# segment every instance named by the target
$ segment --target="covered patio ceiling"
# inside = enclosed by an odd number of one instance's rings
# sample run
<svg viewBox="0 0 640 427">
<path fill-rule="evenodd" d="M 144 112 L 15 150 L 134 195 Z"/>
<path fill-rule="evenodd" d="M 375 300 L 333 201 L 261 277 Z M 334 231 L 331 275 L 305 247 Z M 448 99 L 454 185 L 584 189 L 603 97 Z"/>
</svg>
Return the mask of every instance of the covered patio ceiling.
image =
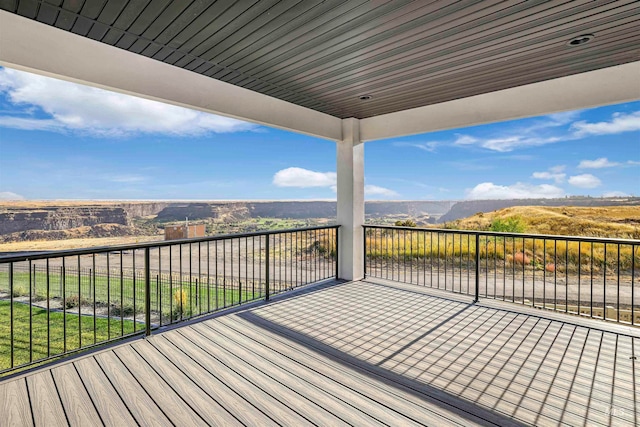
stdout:
<svg viewBox="0 0 640 427">
<path fill-rule="evenodd" d="M 519 1 L 475 0 L 456 1 L 358 0 L 345 1 L 255 0 L 238 1 L 100 0 L 2 0 L 0 9 L 32 21 L 10 19 L 7 13 L 2 13 L 0 63 L 60 77 L 307 133 L 340 141 L 340 124 L 331 118 L 369 119 L 361 124 L 361 138 L 367 140 L 512 118 L 637 99 L 640 95 L 640 48 L 640 5 L 634 0 Z M 326 130 L 238 111 L 187 97 L 189 86 L 195 84 L 209 97 L 234 97 L 245 92 L 220 91 L 221 82 L 269 97 L 251 99 L 278 99 L 287 104 L 270 102 L 266 108 L 282 108 L 289 103 L 324 115 L 301 114 L 297 121 L 315 121 Z M 388 114 L 411 110 L 420 117 L 433 117 L 435 109 L 419 110 L 432 105 L 452 108 L 462 119 L 450 123 L 437 118 L 414 129 L 406 129 L 401 116 Z M 161 84 L 177 84 L 184 93 L 170 96 L 157 89 L 147 90 L 136 82 L 134 68 L 141 68 L 146 79 L 162 79 Z M 118 50 L 189 73 L 161 73 L 162 69 L 111 51 Z M 132 90 L 125 83 L 107 79 L 99 74 L 127 74 L 138 90 Z M 485 116 L 466 117 L 463 105 L 447 103 L 467 98 L 468 110 L 485 110 Z M 37 22 L 79 36 L 72 39 L 27 23 Z M 70 55 L 81 53 L 94 67 L 83 71 L 77 60 L 67 61 Z M 510 114 L 486 110 L 495 104 L 507 105 Z M 216 83 L 208 92 L 196 75 Z M 510 92 L 504 90 L 531 86 L 530 92 Z M 525 95 L 528 100 L 527 110 L 517 104 Z M 476 95 L 494 93 L 498 98 L 480 98 Z M 545 105 L 536 105 L 536 95 L 545 99 Z M 592 72 L 614 67 L 608 74 Z M 560 83 L 534 86 L 559 79 Z M 581 79 L 560 79 L 581 74 Z M 381 132 L 380 124 L 393 129 Z M 14 50 L 33 59 L 21 58 Z M 406 116 L 410 123 L 416 116 Z"/>
<path fill-rule="evenodd" d="M 319 137 L 337 142 L 337 185 L 340 267 L 339 278 L 356 279 L 363 277 L 364 169 L 364 142 L 618 103 L 640 100 L 640 3 L 636 0 L 511 0 L 410 1 L 402 0 L 280 0 L 183 0 L 0 0 L 0 65 Z"/>
</svg>

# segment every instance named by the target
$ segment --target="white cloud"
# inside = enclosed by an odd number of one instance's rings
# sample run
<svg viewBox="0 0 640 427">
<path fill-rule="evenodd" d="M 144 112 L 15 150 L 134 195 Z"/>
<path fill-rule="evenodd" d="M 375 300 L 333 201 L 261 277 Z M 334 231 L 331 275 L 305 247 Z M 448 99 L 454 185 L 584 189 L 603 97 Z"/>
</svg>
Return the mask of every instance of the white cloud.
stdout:
<svg viewBox="0 0 640 427">
<path fill-rule="evenodd" d="M 609 191 L 611 192 L 606 192 L 602 194 L 602 197 L 627 197 L 631 195 L 621 191 Z"/>
<path fill-rule="evenodd" d="M 327 187 L 336 193 L 337 189 L 337 176 L 335 172 L 318 172 L 296 167 L 292 167 L 277 171 L 273 178 L 273 184 L 279 187 L 295 187 L 299 188 L 322 187 Z M 364 185 L 365 196 L 374 196 L 387 198 L 400 196 L 397 192 L 387 188 L 374 185 Z"/>
<path fill-rule="evenodd" d="M 475 186 L 473 189 L 467 190 L 467 199 L 516 199 L 539 198 L 555 198 L 564 196 L 564 190 L 558 187 L 549 184 L 533 185 L 519 182 L 515 184 L 507 186 L 501 185 L 497 185 L 491 182 L 485 182 Z"/>
<path fill-rule="evenodd" d="M 255 125 L 237 120 L 95 88 L 6 68 L 1 68 L 0 73 L 0 92 L 5 92 L 12 103 L 24 107 L 26 113 L 33 114 L 34 106 L 46 113 L 46 117 L 35 117 L 0 116 L 0 126 L 32 130 L 44 130 L 61 132 L 74 131 L 100 136 L 120 136 L 142 133 L 164 134 L 185 136 L 244 131 L 255 129 Z"/>
<path fill-rule="evenodd" d="M 566 165 L 560 165 L 552 167 L 547 171 L 541 172 L 534 172 L 531 177 L 537 179 L 542 179 L 553 180 L 557 183 L 561 183 L 565 181 L 566 174 L 562 172 L 565 169 Z"/>
<path fill-rule="evenodd" d="M 612 167 L 619 166 L 621 163 L 613 162 L 609 161 L 608 159 L 603 157 L 604 158 L 599 158 L 595 160 L 583 160 L 579 163 L 578 168 L 585 169 L 596 169 Z"/>
<path fill-rule="evenodd" d="M 616 134 L 633 131 L 640 131 L 640 111 L 636 111 L 628 114 L 622 113 L 614 113 L 610 121 L 591 123 L 584 121 L 575 122 L 570 126 L 577 136 L 602 135 Z"/>
<path fill-rule="evenodd" d="M 364 188 L 365 196 L 373 196 L 392 197 L 396 197 L 400 195 L 396 192 L 386 188 L 374 185 L 365 185 Z"/>
<path fill-rule="evenodd" d="M 11 192 L 5 191 L 7 192 L 0 192 L 0 200 L 24 200 L 25 198 L 24 196 Z"/>
<path fill-rule="evenodd" d="M 465 146 L 472 145 L 476 145 L 489 150 L 500 152 L 509 152 L 518 148 L 538 146 L 560 141 L 562 139 L 558 137 L 548 137 L 520 135 L 515 135 L 502 137 L 488 138 L 477 138 L 466 135 L 459 135 L 457 139 L 454 141 L 454 145 L 460 145 Z"/>
<path fill-rule="evenodd" d="M 550 167 L 549 170 L 550 171 L 553 173 L 559 173 L 563 172 L 566 168 L 566 165 L 558 165 L 556 166 Z"/>
<path fill-rule="evenodd" d="M 280 187 L 296 187 L 300 188 L 317 187 L 330 187 L 336 185 L 337 176 L 335 172 L 318 172 L 296 167 L 291 167 L 278 171 L 273 178 L 273 184 Z"/>
<path fill-rule="evenodd" d="M 430 152 L 435 152 L 437 147 L 442 144 L 434 140 L 429 142 L 419 143 L 396 142 L 392 145 L 402 147 L 411 147 L 418 148 L 425 151 Z"/>
<path fill-rule="evenodd" d="M 594 188 L 600 186 L 602 181 L 593 175 L 589 174 L 580 174 L 582 175 L 571 176 L 568 180 L 569 184 L 577 187 L 584 188 Z"/>
<path fill-rule="evenodd" d="M 454 145 L 471 145 L 475 144 L 480 140 L 476 138 L 468 135 L 456 134 L 456 140 L 454 141 Z"/>
<path fill-rule="evenodd" d="M 457 134 L 452 144 L 458 146 L 477 146 L 488 150 L 500 152 L 509 152 L 520 148 L 540 146 L 557 142 L 578 140 L 591 135 L 606 135 L 640 130 L 640 111 L 629 113 L 614 113 L 610 121 L 594 123 L 583 121 L 574 122 L 583 111 L 572 111 L 549 115 L 529 121 L 523 126 L 501 127 L 500 133 L 481 137 L 472 135 Z"/>
</svg>

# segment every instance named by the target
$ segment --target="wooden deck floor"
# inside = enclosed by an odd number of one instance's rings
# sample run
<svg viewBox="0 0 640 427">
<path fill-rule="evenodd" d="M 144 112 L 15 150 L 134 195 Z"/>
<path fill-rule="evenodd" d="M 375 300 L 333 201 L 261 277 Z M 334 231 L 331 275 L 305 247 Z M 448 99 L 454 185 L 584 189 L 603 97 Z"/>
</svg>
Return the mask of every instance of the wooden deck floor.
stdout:
<svg viewBox="0 0 640 427">
<path fill-rule="evenodd" d="M 543 312 L 522 313 L 505 304 L 474 304 L 463 298 L 441 297 L 420 288 L 395 284 L 363 281 L 317 287 L 262 305 L 177 328 L 0 382 L 0 425 L 241 425 L 394 425 L 575 425 L 638 425 L 640 380 L 634 356 L 640 354 L 637 329 L 604 327 L 601 322 L 563 316 L 542 317 Z"/>
</svg>

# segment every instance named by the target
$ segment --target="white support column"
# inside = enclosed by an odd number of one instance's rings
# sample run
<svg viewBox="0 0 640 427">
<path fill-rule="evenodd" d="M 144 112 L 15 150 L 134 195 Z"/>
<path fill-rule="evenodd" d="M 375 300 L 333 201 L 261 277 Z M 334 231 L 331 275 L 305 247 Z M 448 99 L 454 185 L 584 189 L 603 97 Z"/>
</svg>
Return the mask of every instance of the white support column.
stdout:
<svg viewBox="0 0 640 427">
<path fill-rule="evenodd" d="M 357 280 L 364 277 L 364 269 L 363 265 L 364 259 L 363 240 L 364 232 L 362 227 L 364 223 L 364 144 L 360 139 L 360 120 L 352 118 L 342 120 L 342 140 L 337 143 L 337 220 L 341 227 L 339 231 L 339 269 L 338 274 L 339 278 L 349 280 Z"/>
</svg>

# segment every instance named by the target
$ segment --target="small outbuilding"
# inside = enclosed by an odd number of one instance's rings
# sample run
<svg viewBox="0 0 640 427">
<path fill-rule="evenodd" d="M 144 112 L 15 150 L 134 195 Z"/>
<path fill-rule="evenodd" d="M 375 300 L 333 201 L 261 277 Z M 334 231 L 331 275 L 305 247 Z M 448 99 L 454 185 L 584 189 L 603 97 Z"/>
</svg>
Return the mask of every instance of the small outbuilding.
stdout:
<svg viewBox="0 0 640 427">
<path fill-rule="evenodd" d="M 173 240 L 190 238 L 205 237 L 205 224 L 197 224 L 195 225 L 177 225 L 165 226 L 165 240 Z"/>
</svg>

